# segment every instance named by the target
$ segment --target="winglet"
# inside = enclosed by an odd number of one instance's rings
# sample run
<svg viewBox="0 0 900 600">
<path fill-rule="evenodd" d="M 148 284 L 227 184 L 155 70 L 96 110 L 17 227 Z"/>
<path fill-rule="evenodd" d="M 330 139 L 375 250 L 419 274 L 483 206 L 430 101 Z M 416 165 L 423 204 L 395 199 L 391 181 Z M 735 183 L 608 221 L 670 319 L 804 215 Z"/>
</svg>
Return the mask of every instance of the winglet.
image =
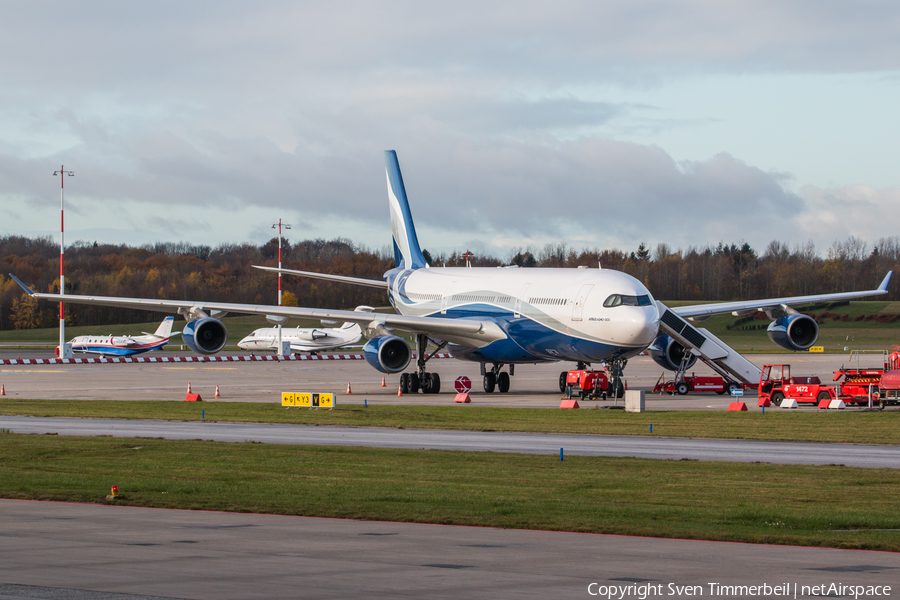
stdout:
<svg viewBox="0 0 900 600">
<path fill-rule="evenodd" d="M 11 273 L 9 275 L 25 292 L 31 296 L 35 296 L 35 292 L 33 291 L 20 280 Z"/>
<path fill-rule="evenodd" d="M 881 283 L 878 288 L 879 291 L 886 292 L 892 275 L 892 271 L 889 271 Z"/>
</svg>

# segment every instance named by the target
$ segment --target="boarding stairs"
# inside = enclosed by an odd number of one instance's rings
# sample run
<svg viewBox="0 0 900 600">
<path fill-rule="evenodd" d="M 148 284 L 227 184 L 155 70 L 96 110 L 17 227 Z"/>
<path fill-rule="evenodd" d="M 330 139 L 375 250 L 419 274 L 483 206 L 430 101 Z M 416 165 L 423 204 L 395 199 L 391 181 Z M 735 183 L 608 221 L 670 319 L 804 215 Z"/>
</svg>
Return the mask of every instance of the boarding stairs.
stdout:
<svg viewBox="0 0 900 600">
<path fill-rule="evenodd" d="M 704 328 L 696 328 L 659 301 L 655 301 L 660 315 L 660 332 L 666 334 L 683 346 L 726 380 L 744 384 L 759 384 L 761 372 L 759 368 L 710 332 Z"/>
</svg>

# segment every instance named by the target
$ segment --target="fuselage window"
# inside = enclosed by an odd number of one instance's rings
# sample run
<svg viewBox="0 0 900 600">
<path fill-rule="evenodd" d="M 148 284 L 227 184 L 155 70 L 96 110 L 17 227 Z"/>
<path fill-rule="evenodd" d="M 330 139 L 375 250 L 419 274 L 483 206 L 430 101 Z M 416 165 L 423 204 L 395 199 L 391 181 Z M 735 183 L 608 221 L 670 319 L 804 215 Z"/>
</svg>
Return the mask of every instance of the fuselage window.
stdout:
<svg viewBox="0 0 900 600">
<path fill-rule="evenodd" d="M 629 306 L 650 306 L 651 304 L 650 297 L 646 295 L 636 296 L 630 296 L 618 294 L 613 294 L 606 299 L 603 304 L 604 307 Z"/>
</svg>

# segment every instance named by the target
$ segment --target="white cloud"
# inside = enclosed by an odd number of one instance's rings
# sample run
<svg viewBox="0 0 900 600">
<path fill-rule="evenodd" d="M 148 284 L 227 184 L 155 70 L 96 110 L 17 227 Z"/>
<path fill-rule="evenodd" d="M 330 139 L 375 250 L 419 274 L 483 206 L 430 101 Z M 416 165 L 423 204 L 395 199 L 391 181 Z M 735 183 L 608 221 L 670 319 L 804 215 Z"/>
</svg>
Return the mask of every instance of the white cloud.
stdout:
<svg viewBox="0 0 900 600">
<path fill-rule="evenodd" d="M 453 249 L 462 240 L 504 254 L 504 247 L 565 239 L 581 245 L 633 247 L 641 240 L 683 246 L 746 239 L 759 248 L 772 239 L 795 241 L 799 230 L 824 246 L 842 229 L 865 238 L 864 216 L 841 217 L 840 204 L 858 202 L 857 183 L 889 187 L 869 176 L 873 165 L 886 165 L 894 139 L 892 102 L 874 103 L 832 91 L 848 88 L 846 73 L 881 73 L 875 93 L 888 98 L 900 83 L 900 9 L 892 3 L 696 2 L 474 2 L 437 5 L 408 2 L 165 2 L 149 4 L 86 2 L 55 20 L 42 5 L 19 3 L 6 8 L 0 32 L 0 234 L 40 231 L 57 221 L 58 193 L 49 173 L 63 163 L 78 174 L 66 191 L 72 203 L 71 230 L 137 241 L 182 240 L 211 244 L 257 238 L 274 216 L 288 216 L 323 237 L 346 236 L 379 248 L 388 234 L 382 149 L 397 148 L 425 247 Z M 809 164 L 827 153 L 829 179 L 811 178 Z M 879 227 L 898 229 L 893 212 L 880 215 Z M 768 87 L 759 97 L 748 94 L 748 87 Z"/>
</svg>

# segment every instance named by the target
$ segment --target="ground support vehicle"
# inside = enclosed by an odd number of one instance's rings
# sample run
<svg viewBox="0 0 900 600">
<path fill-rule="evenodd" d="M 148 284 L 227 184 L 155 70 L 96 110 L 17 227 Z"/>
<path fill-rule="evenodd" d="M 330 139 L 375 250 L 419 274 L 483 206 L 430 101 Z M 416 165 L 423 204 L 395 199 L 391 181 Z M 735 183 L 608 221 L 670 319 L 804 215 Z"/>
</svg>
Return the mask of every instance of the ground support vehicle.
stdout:
<svg viewBox="0 0 900 600">
<path fill-rule="evenodd" d="M 900 405 L 900 370 L 892 370 L 884 373 L 879 385 L 879 400 L 882 406 L 889 405 Z"/>
<path fill-rule="evenodd" d="M 838 382 L 838 397 L 846 404 L 868 404 L 871 392 L 873 404 L 879 403 L 879 389 L 884 373 L 884 369 L 847 369 L 843 368 L 834 372 L 834 380 Z"/>
<path fill-rule="evenodd" d="M 621 378 L 611 378 L 606 370 L 597 370 L 577 369 L 560 373 L 560 391 L 571 397 L 577 396 L 584 400 L 605 400 L 609 397 L 620 398 L 624 396 L 625 386 Z"/>
<path fill-rule="evenodd" d="M 720 394 L 730 393 L 732 389 L 738 389 L 742 387 L 741 385 L 733 382 L 727 381 L 723 377 L 717 376 L 697 376 L 693 374 L 689 376 L 682 376 L 681 379 L 665 380 L 664 375 L 661 375 L 651 393 L 663 393 L 684 395 L 688 393 L 705 392 L 713 392 Z"/>
<path fill-rule="evenodd" d="M 834 386 L 823 385 L 817 376 L 791 377 L 790 365 L 784 364 L 764 365 L 761 372 L 758 395 L 758 406 L 764 406 L 768 402 L 779 407 L 786 398 L 797 400 L 797 404 L 818 404 L 824 400 L 833 400 L 838 398 Z"/>
</svg>

